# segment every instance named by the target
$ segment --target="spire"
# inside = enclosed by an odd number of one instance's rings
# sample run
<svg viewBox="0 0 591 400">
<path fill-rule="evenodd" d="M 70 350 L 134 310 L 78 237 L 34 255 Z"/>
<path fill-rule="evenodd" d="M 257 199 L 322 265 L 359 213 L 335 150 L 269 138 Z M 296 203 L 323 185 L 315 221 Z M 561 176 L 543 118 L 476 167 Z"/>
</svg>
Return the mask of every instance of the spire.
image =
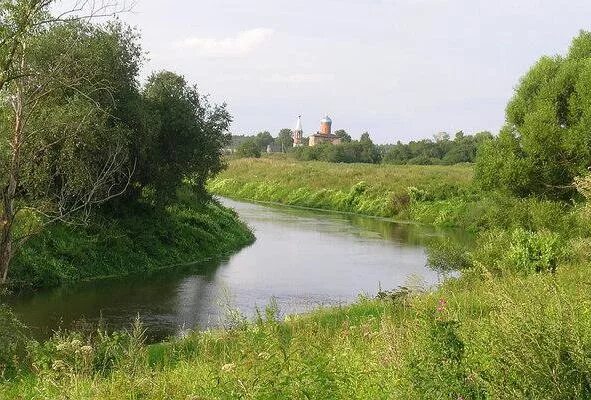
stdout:
<svg viewBox="0 0 591 400">
<path fill-rule="evenodd" d="M 301 115 L 299 115 L 297 121 L 295 131 L 298 132 L 302 132 L 303 130 L 302 128 Z"/>
</svg>

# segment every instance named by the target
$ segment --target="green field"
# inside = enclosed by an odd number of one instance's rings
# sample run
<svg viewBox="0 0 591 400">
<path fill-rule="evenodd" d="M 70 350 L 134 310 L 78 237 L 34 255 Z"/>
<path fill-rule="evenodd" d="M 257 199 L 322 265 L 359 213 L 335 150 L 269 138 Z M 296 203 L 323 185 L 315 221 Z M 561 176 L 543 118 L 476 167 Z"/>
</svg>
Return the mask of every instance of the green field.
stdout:
<svg viewBox="0 0 591 400">
<path fill-rule="evenodd" d="M 473 176 L 473 169 L 471 165 L 448 166 L 408 166 L 362 164 L 339 164 L 313 161 L 309 162 L 296 161 L 288 158 L 268 157 L 257 159 L 237 159 L 230 162 L 229 168 L 209 183 L 209 189 L 216 194 L 237 198 L 274 202 L 285 204 L 387 217 L 395 217 L 403 212 L 410 201 L 413 194 L 408 188 L 417 189 L 417 193 L 434 199 L 443 199 L 469 191 Z"/>
</svg>

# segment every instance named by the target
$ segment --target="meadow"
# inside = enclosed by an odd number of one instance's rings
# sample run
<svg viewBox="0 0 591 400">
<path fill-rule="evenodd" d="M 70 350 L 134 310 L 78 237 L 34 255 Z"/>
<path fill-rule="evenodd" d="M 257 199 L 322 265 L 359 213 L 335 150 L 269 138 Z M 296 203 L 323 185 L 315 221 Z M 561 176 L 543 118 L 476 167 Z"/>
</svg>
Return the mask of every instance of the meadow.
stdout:
<svg viewBox="0 0 591 400">
<path fill-rule="evenodd" d="M 473 175 L 472 165 L 442 166 L 347 164 L 341 164 L 313 161 L 297 161 L 289 157 L 274 156 L 274 157 L 234 159 L 230 162 L 229 167 L 208 183 L 208 189 L 217 194 L 237 198 L 273 202 L 284 204 L 386 217 L 396 217 L 411 198 L 410 188 L 429 188 L 430 193 L 424 195 L 434 199 L 450 197 L 469 190 Z"/>
</svg>

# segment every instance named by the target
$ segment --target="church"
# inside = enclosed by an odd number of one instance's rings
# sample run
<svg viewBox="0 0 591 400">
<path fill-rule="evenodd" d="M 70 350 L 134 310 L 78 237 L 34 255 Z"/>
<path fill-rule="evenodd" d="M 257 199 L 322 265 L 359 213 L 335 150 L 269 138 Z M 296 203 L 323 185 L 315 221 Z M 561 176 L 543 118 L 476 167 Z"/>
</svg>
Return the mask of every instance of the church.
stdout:
<svg viewBox="0 0 591 400">
<path fill-rule="evenodd" d="M 339 144 L 341 143 L 340 138 L 332 133 L 332 120 L 327 116 L 320 121 L 320 129 L 316 133 L 309 136 L 308 146 L 314 146 L 322 143 Z M 293 132 L 293 147 L 299 147 L 303 145 L 303 129 L 302 127 L 301 116 L 298 116 L 296 127 Z"/>
</svg>

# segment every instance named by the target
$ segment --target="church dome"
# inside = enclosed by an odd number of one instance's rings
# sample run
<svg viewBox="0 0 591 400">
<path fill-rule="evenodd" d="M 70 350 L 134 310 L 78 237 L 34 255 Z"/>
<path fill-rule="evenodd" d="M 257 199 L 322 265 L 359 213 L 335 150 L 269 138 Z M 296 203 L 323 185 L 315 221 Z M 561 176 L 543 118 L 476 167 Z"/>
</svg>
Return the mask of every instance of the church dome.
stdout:
<svg viewBox="0 0 591 400">
<path fill-rule="evenodd" d="M 327 115 L 326 117 L 324 117 L 321 121 L 321 123 L 330 123 L 328 124 L 332 123 L 331 117 L 330 119 Z"/>
</svg>

